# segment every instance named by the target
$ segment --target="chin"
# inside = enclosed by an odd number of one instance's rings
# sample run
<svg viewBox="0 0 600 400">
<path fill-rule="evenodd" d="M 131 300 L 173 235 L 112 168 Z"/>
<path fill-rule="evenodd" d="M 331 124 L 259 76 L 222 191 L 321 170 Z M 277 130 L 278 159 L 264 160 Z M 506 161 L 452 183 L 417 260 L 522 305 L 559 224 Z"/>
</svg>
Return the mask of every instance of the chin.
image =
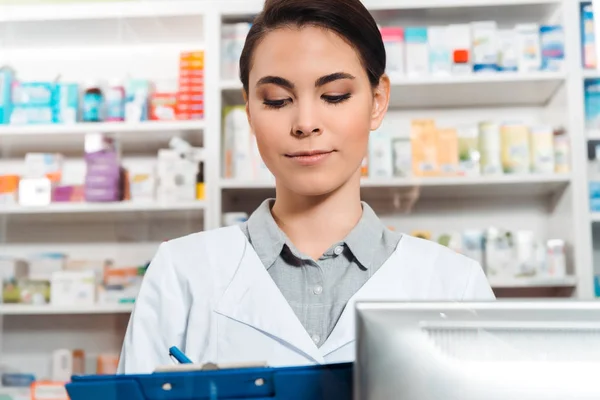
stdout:
<svg viewBox="0 0 600 400">
<path fill-rule="evenodd" d="M 338 189 L 346 183 L 346 181 L 340 178 L 327 177 L 326 179 L 315 176 L 306 176 L 302 177 L 298 175 L 291 179 L 287 179 L 284 185 L 287 189 L 298 195 L 305 196 L 319 196 L 328 194 Z"/>
</svg>

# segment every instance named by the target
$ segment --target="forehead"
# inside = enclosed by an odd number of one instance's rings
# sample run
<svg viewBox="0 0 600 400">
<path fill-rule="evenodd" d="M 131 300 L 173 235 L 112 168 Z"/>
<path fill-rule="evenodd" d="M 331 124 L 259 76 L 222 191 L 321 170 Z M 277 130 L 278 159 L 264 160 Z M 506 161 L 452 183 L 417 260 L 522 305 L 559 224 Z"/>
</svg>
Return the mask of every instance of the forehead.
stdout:
<svg viewBox="0 0 600 400">
<path fill-rule="evenodd" d="M 280 28 L 268 33 L 255 49 L 250 74 L 257 79 L 266 75 L 275 75 L 294 80 L 299 72 L 301 72 L 312 79 L 335 72 L 348 72 L 357 77 L 366 76 L 357 51 L 348 43 L 334 32 L 318 27 L 309 26 L 300 28 L 291 27 Z M 296 76 L 288 76 L 292 73 Z"/>
</svg>

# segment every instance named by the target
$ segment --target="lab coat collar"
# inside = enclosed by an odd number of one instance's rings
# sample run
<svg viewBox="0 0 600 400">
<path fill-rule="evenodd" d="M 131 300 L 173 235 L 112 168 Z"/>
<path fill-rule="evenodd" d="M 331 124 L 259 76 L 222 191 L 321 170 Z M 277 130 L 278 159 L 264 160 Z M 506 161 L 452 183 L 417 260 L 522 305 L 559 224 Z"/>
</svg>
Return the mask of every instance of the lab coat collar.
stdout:
<svg viewBox="0 0 600 400">
<path fill-rule="evenodd" d="M 237 244 L 244 247 L 243 256 L 227 288 L 218 303 L 215 311 L 222 315 L 252 327 L 271 337 L 275 340 L 283 342 L 300 354 L 304 355 L 310 362 L 324 364 L 325 360 L 285 298 L 268 273 L 256 252 L 240 229 L 239 236 L 234 242 L 244 241 Z"/>
<path fill-rule="evenodd" d="M 278 341 L 282 342 L 307 358 L 308 362 L 325 364 L 325 357 L 355 340 L 355 303 L 359 300 L 383 300 L 398 297 L 399 293 L 407 292 L 402 285 L 403 279 L 399 279 L 402 273 L 400 252 L 405 240 L 401 239 L 392 255 L 382 266 L 348 302 L 333 331 L 321 348 L 317 347 L 289 304 L 268 273 L 257 254 L 241 230 L 234 230 L 236 237 L 233 241 L 235 245 L 244 246 L 244 252 L 230 283 L 217 305 L 215 312 L 252 327 Z"/>
<path fill-rule="evenodd" d="M 398 298 L 399 294 L 405 292 L 405 288 L 402 287 L 403 280 L 398 278 L 402 273 L 401 265 L 402 261 L 399 255 L 401 246 L 403 245 L 403 239 L 401 239 L 392 255 L 385 262 L 381 267 L 349 300 L 333 331 L 320 349 L 321 354 L 325 357 L 342 347 L 356 340 L 355 335 L 355 303 L 360 300 L 386 300 Z"/>
</svg>

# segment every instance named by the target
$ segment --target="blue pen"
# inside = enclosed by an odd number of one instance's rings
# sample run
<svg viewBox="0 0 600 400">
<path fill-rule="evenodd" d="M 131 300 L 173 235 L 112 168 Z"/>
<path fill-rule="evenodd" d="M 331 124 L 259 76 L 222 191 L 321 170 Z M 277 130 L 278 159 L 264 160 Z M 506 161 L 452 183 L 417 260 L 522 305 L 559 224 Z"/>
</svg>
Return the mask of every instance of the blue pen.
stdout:
<svg viewBox="0 0 600 400">
<path fill-rule="evenodd" d="M 175 346 L 174 346 L 169 349 L 169 355 L 173 357 L 181 364 L 191 364 L 192 362 L 184 353 Z"/>
</svg>

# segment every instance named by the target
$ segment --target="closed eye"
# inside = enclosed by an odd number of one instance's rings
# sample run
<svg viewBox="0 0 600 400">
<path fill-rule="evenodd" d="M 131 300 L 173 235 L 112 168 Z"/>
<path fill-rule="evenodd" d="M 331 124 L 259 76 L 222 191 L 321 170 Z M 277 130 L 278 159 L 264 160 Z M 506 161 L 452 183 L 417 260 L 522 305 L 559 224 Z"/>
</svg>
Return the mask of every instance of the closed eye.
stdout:
<svg viewBox="0 0 600 400">
<path fill-rule="evenodd" d="M 291 102 L 291 99 L 287 98 L 289 99 L 284 99 L 272 100 L 266 99 L 262 102 L 267 108 L 278 109 L 283 107 L 290 102 Z"/>
<path fill-rule="evenodd" d="M 329 95 L 321 95 L 322 99 L 331 104 L 339 104 L 347 100 L 351 97 L 351 93 L 345 93 L 347 94 L 333 96 Z"/>
</svg>

